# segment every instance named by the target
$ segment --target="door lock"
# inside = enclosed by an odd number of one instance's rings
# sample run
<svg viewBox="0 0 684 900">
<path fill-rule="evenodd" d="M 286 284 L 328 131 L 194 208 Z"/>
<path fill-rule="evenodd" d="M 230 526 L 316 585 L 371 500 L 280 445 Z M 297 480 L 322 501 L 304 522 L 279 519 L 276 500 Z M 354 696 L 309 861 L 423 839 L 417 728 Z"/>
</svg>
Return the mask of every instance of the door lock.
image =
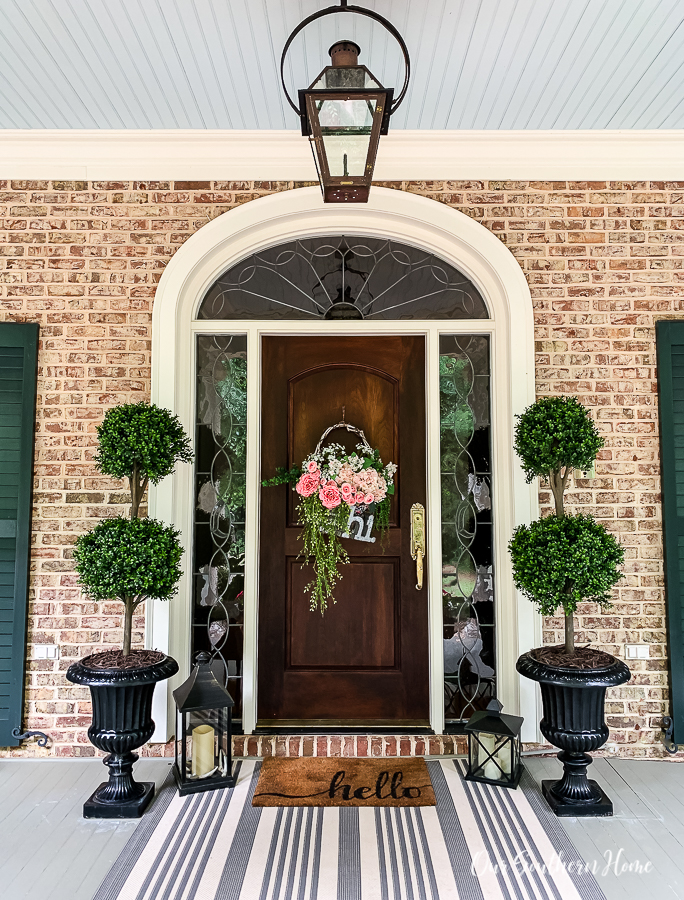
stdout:
<svg viewBox="0 0 684 900">
<path fill-rule="evenodd" d="M 425 510 L 423 504 L 413 504 L 410 511 L 411 519 L 410 550 L 412 559 L 416 561 L 416 576 L 417 580 L 416 587 L 417 590 L 422 590 L 423 584 L 423 579 L 425 548 Z"/>
</svg>

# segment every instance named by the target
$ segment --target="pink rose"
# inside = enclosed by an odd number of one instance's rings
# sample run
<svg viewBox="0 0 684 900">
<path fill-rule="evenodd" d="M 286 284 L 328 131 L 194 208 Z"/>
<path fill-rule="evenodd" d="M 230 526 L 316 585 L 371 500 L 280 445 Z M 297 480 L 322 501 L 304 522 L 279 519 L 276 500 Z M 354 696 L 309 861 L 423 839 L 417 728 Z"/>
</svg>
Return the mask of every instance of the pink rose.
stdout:
<svg viewBox="0 0 684 900">
<path fill-rule="evenodd" d="M 311 473 L 316 473 L 318 470 L 318 466 L 313 460 L 308 463 L 307 468 L 308 472 Z"/>
<path fill-rule="evenodd" d="M 337 488 L 337 484 L 336 481 L 332 480 L 328 480 L 326 484 L 327 487 L 333 487 Z"/>
<path fill-rule="evenodd" d="M 373 493 L 369 493 L 365 495 L 364 499 L 364 503 L 368 505 L 369 504 L 373 503 L 374 499 Z"/>
<path fill-rule="evenodd" d="M 365 494 L 362 492 L 357 492 L 355 498 L 355 503 L 360 504 L 364 503 L 365 499 Z"/>
<path fill-rule="evenodd" d="M 328 509 L 333 509 L 340 505 L 341 501 L 340 493 L 336 486 L 332 486 L 329 484 L 319 490 L 319 497 L 324 507 Z"/>
<path fill-rule="evenodd" d="M 310 496 L 315 493 L 319 487 L 320 479 L 317 474 L 305 473 L 300 478 L 296 486 L 296 490 L 301 496 L 306 497 Z"/>
<path fill-rule="evenodd" d="M 348 482 L 341 485 L 341 493 L 344 500 L 347 501 L 353 499 L 354 491 L 351 485 Z"/>
</svg>

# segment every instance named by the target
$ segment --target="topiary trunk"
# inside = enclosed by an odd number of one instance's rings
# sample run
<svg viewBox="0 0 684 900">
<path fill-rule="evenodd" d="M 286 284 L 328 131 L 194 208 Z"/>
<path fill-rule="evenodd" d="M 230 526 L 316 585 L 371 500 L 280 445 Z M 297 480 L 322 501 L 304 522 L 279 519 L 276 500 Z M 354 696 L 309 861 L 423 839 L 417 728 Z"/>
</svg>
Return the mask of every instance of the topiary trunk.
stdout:
<svg viewBox="0 0 684 900">
<path fill-rule="evenodd" d="M 550 471 L 548 477 L 555 504 L 555 514 L 560 518 L 565 516 L 564 507 L 564 493 L 571 471 L 569 467 L 565 467 L 565 471 L 561 476 L 561 470 L 554 470 Z M 574 616 L 571 610 L 569 613 L 564 606 L 564 616 L 565 650 L 567 655 L 572 656 L 575 652 L 574 629 Z"/>
<path fill-rule="evenodd" d="M 122 650 L 123 656 L 128 656 L 131 652 L 132 633 L 133 615 L 135 606 L 133 597 L 126 597 L 123 602 L 125 607 L 124 616 L 124 623 L 123 646 Z"/>
</svg>

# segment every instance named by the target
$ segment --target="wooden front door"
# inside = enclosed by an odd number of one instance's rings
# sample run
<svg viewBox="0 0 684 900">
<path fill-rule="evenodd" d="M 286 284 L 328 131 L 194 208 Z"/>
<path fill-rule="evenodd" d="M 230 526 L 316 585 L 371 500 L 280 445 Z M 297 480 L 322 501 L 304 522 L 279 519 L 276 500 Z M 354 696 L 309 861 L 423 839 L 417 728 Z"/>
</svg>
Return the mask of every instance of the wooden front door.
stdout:
<svg viewBox="0 0 684 900">
<path fill-rule="evenodd" d="M 262 479 L 274 475 L 277 467 L 298 465 L 315 447 L 323 432 L 341 419 L 344 406 L 347 422 L 364 430 L 370 445 L 379 449 L 383 461 L 398 464 L 388 540 L 371 544 L 353 540 L 343 541 L 350 558 L 335 589 L 336 604 L 330 604 L 324 616 L 309 610 L 309 595 L 303 592 L 313 573 L 297 556 L 301 547 L 296 516 L 296 494 L 286 486 L 261 488 L 258 671 L 258 725 L 425 726 L 429 719 L 428 628 L 427 586 L 417 591 L 415 564 L 410 555 L 410 507 L 426 501 L 425 339 L 417 336 L 347 337 L 264 337 L 262 380 Z M 329 440 L 344 442 L 345 432 L 335 431 Z M 347 434 L 349 450 L 356 442 Z"/>
</svg>

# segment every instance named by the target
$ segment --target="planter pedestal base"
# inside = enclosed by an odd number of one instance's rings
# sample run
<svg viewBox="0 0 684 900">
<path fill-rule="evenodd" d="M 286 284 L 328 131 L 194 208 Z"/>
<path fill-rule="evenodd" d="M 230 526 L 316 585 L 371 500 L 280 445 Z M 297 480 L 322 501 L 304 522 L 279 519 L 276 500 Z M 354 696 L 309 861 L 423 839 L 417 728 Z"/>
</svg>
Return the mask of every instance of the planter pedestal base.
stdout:
<svg viewBox="0 0 684 900">
<path fill-rule="evenodd" d="M 613 803 L 597 783 L 592 780 L 587 780 L 586 783 L 596 795 L 596 799 L 588 802 L 569 801 L 565 799 L 557 797 L 553 789 L 560 783 L 545 779 L 542 783 L 543 796 L 556 816 L 561 817 L 607 817 L 613 815 Z"/>
<path fill-rule="evenodd" d="M 546 780 L 542 782 L 543 795 L 554 813 L 560 817 L 604 817 L 613 815 L 613 806 L 612 802 L 595 780 L 587 779 L 587 768 L 592 762 L 592 758 L 586 753 L 563 750 L 558 756 L 564 767 L 563 777 L 557 781 Z"/>
<path fill-rule="evenodd" d="M 101 818 L 110 819 L 137 818 L 141 817 L 155 795 L 155 784 L 151 782 L 136 782 L 136 787 L 142 789 L 142 793 L 135 798 L 119 802 L 109 800 L 105 802 L 98 798 L 109 786 L 109 782 L 103 782 L 84 804 L 83 811 L 84 818 Z"/>
</svg>

